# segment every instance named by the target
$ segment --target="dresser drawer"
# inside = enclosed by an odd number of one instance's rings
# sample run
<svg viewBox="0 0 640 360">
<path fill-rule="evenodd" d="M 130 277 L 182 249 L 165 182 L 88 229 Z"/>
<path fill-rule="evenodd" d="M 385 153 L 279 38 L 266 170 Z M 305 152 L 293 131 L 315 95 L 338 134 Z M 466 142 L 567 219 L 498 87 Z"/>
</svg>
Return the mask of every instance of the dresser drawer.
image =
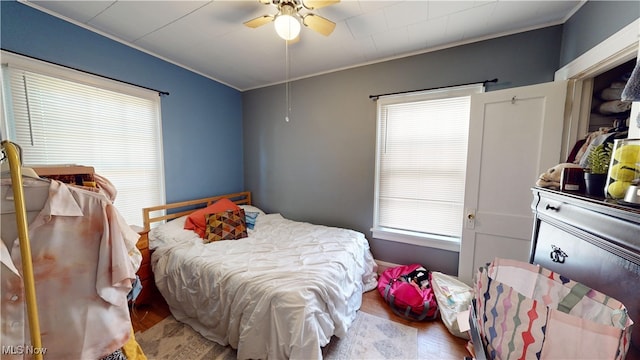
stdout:
<svg viewBox="0 0 640 360">
<path fill-rule="evenodd" d="M 567 226 L 577 228 L 596 237 L 607 239 L 608 244 L 620 246 L 623 249 L 636 253 L 640 251 L 640 228 L 637 223 L 631 222 L 625 219 L 598 212 L 581 206 L 577 204 L 567 202 L 551 197 L 541 197 L 536 209 L 536 216 L 542 220 L 549 219 Z"/>
<path fill-rule="evenodd" d="M 139 248 L 139 250 L 142 256 L 141 267 L 145 265 L 150 263 L 151 254 L 148 248 Z"/>
<path fill-rule="evenodd" d="M 149 278 L 152 277 L 152 272 L 151 267 L 149 263 L 145 264 L 142 264 L 139 269 L 138 268 L 137 274 L 141 280 L 144 280 Z"/>
<path fill-rule="evenodd" d="M 139 306 L 143 305 L 147 305 L 151 304 L 155 293 L 153 290 L 155 289 L 155 284 L 153 283 L 153 279 L 147 279 L 141 281 L 141 286 L 142 284 L 143 290 L 139 294 L 135 301 L 135 305 Z"/>
<path fill-rule="evenodd" d="M 135 305 L 148 305 L 152 303 L 154 297 L 157 296 L 157 291 L 154 280 L 151 264 L 151 253 L 153 252 L 148 249 L 148 233 L 146 231 L 139 234 L 141 235 L 136 245 L 142 255 L 142 260 L 139 268 L 136 274 L 138 275 L 142 289 L 135 301 Z"/>
<path fill-rule="evenodd" d="M 634 263 L 617 256 L 602 248 L 583 240 L 579 237 L 569 234 L 564 230 L 544 222 L 539 226 L 538 238 L 533 258 L 533 262 L 569 278 L 587 285 L 592 288 L 615 298 L 626 304 L 621 297 L 631 298 L 622 295 L 626 293 L 635 293 L 635 298 L 627 303 L 637 303 L 640 298 L 640 265 Z M 562 252 L 565 256 L 558 252 Z"/>
</svg>

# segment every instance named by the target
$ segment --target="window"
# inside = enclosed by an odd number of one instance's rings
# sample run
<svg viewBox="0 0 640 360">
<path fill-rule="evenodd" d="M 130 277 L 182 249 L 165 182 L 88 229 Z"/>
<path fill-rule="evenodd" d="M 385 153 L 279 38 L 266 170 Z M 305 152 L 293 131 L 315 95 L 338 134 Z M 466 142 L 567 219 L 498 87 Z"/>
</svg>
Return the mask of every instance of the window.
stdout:
<svg viewBox="0 0 640 360">
<path fill-rule="evenodd" d="M 162 164 L 161 130 L 160 123 L 160 100 L 157 92 L 144 89 L 19 56 L 3 53 L 2 76 L 3 113 L 2 137 L 21 145 L 24 166 L 35 165 L 75 164 L 95 167 L 95 173 L 111 181 L 117 190 L 115 204 L 119 211 L 130 225 L 142 225 L 142 207 L 164 203 L 164 174 Z"/>
<path fill-rule="evenodd" d="M 470 94 L 483 92 L 483 85 L 473 85 L 383 97 L 378 100 L 376 175 L 374 220 L 373 234 L 375 238 L 420 244 L 458 251 L 462 228 L 468 133 L 470 113 Z"/>
</svg>

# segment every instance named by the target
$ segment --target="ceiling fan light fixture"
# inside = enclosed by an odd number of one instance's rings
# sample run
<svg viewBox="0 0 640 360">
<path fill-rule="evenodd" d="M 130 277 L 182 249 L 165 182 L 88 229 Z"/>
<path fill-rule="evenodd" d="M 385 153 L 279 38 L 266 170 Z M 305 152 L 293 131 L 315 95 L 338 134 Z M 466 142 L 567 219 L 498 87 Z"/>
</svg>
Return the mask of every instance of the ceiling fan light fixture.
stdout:
<svg viewBox="0 0 640 360">
<path fill-rule="evenodd" d="M 336 27 L 335 23 L 321 16 L 304 11 L 300 14 L 300 10 L 309 10 L 329 6 L 340 2 L 340 0 L 257 0 L 262 3 L 276 6 L 279 12 L 275 15 L 263 15 L 253 19 L 244 22 L 244 25 L 251 28 L 256 28 L 272 21 L 277 34 L 283 39 L 289 43 L 299 40 L 299 35 L 301 31 L 302 25 L 309 28 L 314 31 L 326 36 L 330 35 Z"/>
<path fill-rule="evenodd" d="M 294 16 L 285 14 L 281 14 L 275 18 L 274 23 L 275 29 L 278 35 L 285 40 L 293 40 L 299 35 L 301 27 L 300 22 Z"/>
</svg>

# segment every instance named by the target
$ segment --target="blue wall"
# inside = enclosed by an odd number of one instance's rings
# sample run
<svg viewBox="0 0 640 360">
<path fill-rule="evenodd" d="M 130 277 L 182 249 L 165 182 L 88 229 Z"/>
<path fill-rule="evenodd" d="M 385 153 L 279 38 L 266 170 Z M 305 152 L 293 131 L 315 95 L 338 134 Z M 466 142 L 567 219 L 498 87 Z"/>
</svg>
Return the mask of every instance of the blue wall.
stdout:
<svg viewBox="0 0 640 360">
<path fill-rule="evenodd" d="M 239 91 L 187 70 L 17 2 L 2 0 L 0 4 L 0 44 L 3 49 L 133 83 L 143 86 L 169 92 L 161 101 L 166 193 L 167 202 L 172 202 L 244 190 L 243 175 L 242 114 L 242 99 Z"/>
</svg>

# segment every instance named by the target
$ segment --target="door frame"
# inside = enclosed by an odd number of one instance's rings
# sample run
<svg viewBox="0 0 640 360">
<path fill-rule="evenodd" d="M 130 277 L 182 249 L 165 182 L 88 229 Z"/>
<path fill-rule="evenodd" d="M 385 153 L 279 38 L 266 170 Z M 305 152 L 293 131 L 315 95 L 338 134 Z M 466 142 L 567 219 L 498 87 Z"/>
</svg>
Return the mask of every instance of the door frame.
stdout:
<svg viewBox="0 0 640 360">
<path fill-rule="evenodd" d="M 603 73 L 615 67 L 625 63 L 639 56 L 640 46 L 640 19 L 637 19 L 555 72 L 554 81 L 570 80 L 567 94 L 562 144 L 561 158 L 566 159 L 578 139 L 582 139 L 587 135 L 593 85 L 593 77 Z M 632 105 L 637 113 L 640 103 L 636 103 Z M 639 129 L 636 137 L 640 136 Z M 631 131 L 628 137 L 632 137 Z"/>
</svg>

